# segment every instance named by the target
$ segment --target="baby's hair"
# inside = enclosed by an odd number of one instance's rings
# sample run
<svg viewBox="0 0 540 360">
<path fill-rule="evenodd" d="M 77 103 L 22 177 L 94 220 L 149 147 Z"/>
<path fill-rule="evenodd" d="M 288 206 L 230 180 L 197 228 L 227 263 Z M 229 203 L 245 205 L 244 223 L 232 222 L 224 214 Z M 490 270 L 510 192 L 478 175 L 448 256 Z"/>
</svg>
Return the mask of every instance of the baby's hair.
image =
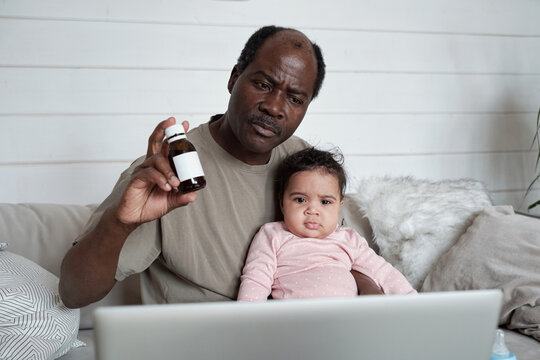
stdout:
<svg viewBox="0 0 540 360">
<path fill-rule="evenodd" d="M 277 170 L 277 193 L 281 200 L 290 178 L 294 174 L 302 171 L 321 170 L 331 175 L 335 175 L 338 180 L 341 199 L 343 199 L 347 180 L 343 165 L 344 158 L 342 154 L 337 148 L 332 151 L 327 151 L 319 150 L 313 147 L 310 147 L 292 154 L 285 158 Z"/>
</svg>

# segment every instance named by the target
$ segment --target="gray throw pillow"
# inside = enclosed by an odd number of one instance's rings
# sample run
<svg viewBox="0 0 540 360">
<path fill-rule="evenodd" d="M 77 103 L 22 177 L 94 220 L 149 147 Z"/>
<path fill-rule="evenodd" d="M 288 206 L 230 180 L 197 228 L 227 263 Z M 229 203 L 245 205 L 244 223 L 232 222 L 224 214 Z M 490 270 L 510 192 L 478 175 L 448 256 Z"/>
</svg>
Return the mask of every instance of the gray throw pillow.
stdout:
<svg viewBox="0 0 540 360">
<path fill-rule="evenodd" d="M 21 256 L 5 251 L 0 251 L 0 359 L 55 359 L 65 354 L 72 348 L 85 345 L 77 339 L 79 323 L 79 310 L 68 309 L 62 303 L 58 294 L 58 278 L 31 261 Z"/>
<path fill-rule="evenodd" d="M 494 206 L 486 209 L 476 217 L 473 223 L 452 248 L 440 258 L 426 278 L 421 291 L 444 291 L 500 288 L 504 293 L 503 305 L 501 313 L 500 324 L 529 335 L 540 341 L 540 219 L 515 214 L 511 206 Z"/>
</svg>

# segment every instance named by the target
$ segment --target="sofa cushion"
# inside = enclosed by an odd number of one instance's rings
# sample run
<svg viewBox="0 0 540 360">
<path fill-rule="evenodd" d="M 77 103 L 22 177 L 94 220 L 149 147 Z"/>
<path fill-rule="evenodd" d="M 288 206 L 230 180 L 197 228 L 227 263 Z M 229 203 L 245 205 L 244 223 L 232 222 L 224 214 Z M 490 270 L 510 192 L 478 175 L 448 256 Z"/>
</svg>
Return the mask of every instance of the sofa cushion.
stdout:
<svg viewBox="0 0 540 360">
<path fill-rule="evenodd" d="M 8 242 L 10 252 L 18 254 L 38 264 L 56 276 L 60 276 L 60 270 L 61 260 L 89 218 L 96 205 L 84 206 L 78 205 L 44 204 L 0 204 L 0 228 L 2 232 L 0 236 L 0 242 Z"/>
<path fill-rule="evenodd" d="M 31 261 L 23 257 L 4 250 L 0 252 L 0 345 L 0 359 L 55 359 L 67 353 L 71 348 L 85 345 L 77 339 L 79 324 L 79 309 L 68 309 L 62 304 L 58 292 L 58 278 Z"/>
<path fill-rule="evenodd" d="M 516 214 L 510 206 L 494 206 L 486 209 L 477 217 L 467 231 L 449 251 L 441 257 L 425 280 L 422 291 L 444 291 L 500 288 L 504 293 L 500 324 L 519 331 L 540 340 L 540 219 Z"/>
<path fill-rule="evenodd" d="M 469 179 L 433 181 L 408 177 L 383 177 L 365 179 L 360 182 L 356 193 L 349 195 L 357 204 L 363 215 L 367 217 L 372 228 L 375 242 L 379 249 L 379 254 L 404 274 L 414 288 L 419 290 L 425 277 L 439 256 L 453 245 L 480 211 L 492 203 L 485 186 L 480 182 Z"/>
<path fill-rule="evenodd" d="M 522 334 L 516 331 L 511 330 L 503 329 L 505 336 L 505 341 L 508 348 L 510 352 L 514 353 L 517 359 L 522 360 L 538 360 L 540 351 L 540 342 L 531 337 Z"/>
</svg>

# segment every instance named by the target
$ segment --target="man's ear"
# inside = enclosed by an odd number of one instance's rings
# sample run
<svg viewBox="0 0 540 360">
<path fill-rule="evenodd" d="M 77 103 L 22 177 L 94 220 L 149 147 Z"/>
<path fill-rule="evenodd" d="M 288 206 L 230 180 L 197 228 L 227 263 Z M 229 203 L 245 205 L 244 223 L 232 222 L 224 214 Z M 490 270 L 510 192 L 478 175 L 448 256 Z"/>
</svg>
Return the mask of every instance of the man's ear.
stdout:
<svg viewBox="0 0 540 360">
<path fill-rule="evenodd" d="M 238 68 L 236 64 L 232 69 L 228 83 L 228 89 L 229 93 L 232 93 L 232 90 L 240 74 L 238 70 Z"/>
</svg>

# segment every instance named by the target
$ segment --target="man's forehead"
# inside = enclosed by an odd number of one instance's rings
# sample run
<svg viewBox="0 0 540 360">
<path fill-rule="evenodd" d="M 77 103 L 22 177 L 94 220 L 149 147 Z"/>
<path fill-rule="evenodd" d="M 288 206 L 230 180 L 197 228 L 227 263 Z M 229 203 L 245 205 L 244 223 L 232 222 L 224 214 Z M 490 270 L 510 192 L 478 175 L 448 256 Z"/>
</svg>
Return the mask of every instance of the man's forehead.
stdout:
<svg viewBox="0 0 540 360">
<path fill-rule="evenodd" d="M 292 30 L 284 30 L 277 33 L 271 37 L 267 39 L 266 44 L 273 46 L 289 46 L 297 49 L 301 49 L 306 51 L 311 54 L 313 53 L 313 48 L 311 43 L 309 39 L 302 33 L 298 31 Z"/>
</svg>

